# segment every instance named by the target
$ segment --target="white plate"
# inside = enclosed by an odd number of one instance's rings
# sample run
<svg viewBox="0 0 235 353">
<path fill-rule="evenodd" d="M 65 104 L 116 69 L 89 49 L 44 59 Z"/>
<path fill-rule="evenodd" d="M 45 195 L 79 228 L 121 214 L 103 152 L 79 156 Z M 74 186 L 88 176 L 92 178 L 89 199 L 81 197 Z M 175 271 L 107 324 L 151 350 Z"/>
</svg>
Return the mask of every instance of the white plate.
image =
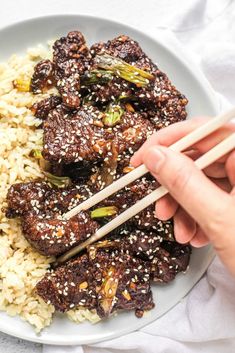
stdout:
<svg viewBox="0 0 235 353">
<path fill-rule="evenodd" d="M 84 34 L 90 44 L 101 40 L 105 41 L 121 34 L 126 34 L 137 40 L 149 56 L 159 64 L 160 69 L 166 72 L 176 87 L 186 95 L 189 100 L 188 109 L 189 117 L 197 115 L 215 115 L 218 110 L 214 96 L 207 81 L 199 70 L 177 55 L 158 40 L 125 25 L 96 17 L 75 15 L 63 15 L 59 16 L 51 16 L 29 20 L 9 26 L 0 30 L 0 40 L 1 46 L 0 61 L 5 60 L 14 53 L 23 53 L 27 48 L 67 34 L 68 31 L 78 29 Z M 184 297 L 192 288 L 206 270 L 213 257 L 213 252 L 209 246 L 202 249 L 194 249 L 191 258 L 189 271 L 185 274 L 179 274 L 175 281 L 165 286 L 153 286 L 153 293 L 156 307 L 141 319 L 136 318 L 133 312 L 124 312 L 109 320 L 93 325 L 86 322 L 78 325 L 71 322 L 62 315 L 57 314 L 51 326 L 43 330 L 40 335 L 36 335 L 31 326 L 17 317 L 11 317 L 0 311 L 0 331 L 31 341 L 49 344 L 68 345 L 92 343 L 117 337 L 138 329 L 155 320 L 165 313 Z"/>
</svg>

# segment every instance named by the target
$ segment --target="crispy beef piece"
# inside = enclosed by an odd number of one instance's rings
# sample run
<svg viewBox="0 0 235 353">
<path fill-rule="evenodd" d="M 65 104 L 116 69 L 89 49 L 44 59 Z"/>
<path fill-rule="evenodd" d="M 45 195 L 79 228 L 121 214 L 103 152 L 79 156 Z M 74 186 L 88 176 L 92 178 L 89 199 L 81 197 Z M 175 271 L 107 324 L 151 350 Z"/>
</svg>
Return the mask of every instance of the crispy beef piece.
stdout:
<svg viewBox="0 0 235 353">
<path fill-rule="evenodd" d="M 21 216 L 23 232 L 28 241 L 43 254 L 48 255 L 58 255 L 81 242 L 94 233 L 98 224 L 94 222 L 87 216 L 82 220 L 82 213 L 68 221 L 63 221 L 60 216 L 68 210 L 73 208 L 93 194 L 93 191 L 87 186 L 78 186 L 60 190 L 49 187 L 45 182 L 32 182 L 27 184 L 23 183 L 13 185 L 10 189 L 7 196 L 8 204 L 8 208 L 6 214 L 9 217 Z M 171 222 L 161 222 L 153 217 L 154 221 L 149 221 L 148 210 L 142 212 L 138 218 L 133 218 L 127 222 L 129 227 L 137 226 L 138 228 L 149 229 L 155 229 L 156 234 L 166 239 L 173 240 L 173 230 Z M 142 192 L 140 187 L 135 191 L 130 191 L 129 195 L 124 192 L 123 198 L 118 197 L 109 201 L 109 205 L 117 205 L 122 209 L 127 207 L 123 202 L 129 202 L 132 195 L 132 202 L 134 202 Z M 142 189 L 148 186 L 142 185 Z M 142 223 L 138 222 L 141 217 Z"/>
<path fill-rule="evenodd" d="M 154 282 L 160 282 L 167 283 L 171 281 L 175 278 L 176 274 L 183 271 L 186 271 L 187 267 L 189 263 L 191 251 L 191 247 L 189 245 L 185 245 L 179 244 L 175 242 L 167 242 L 163 241 L 159 250 L 154 257 L 151 262 L 151 277 Z"/>
<path fill-rule="evenodd" d="M 127 112 L 122 116 L 120 124 L 114 126 L 108 137 L 110 141 L 106 145 L 106 155 L 103 162 L 91 179 L 92 183 L 97 190 L 99 190 L 110 184 L 125 173 L 124 169 L 129 163 L 130 158 L 154 131 L 153 125 L 148 121 L 142 118 L 142 116 L 134 113 Z"/>
<path fill-rule="evenodd" d="M 43 217 L 51 217 L 54 215 L 60 215 L 76 206 L 89 197 L 93 195 L 93 190 L 86 185 L 78 185 L 65 189 L 58 189 L 50 187 L 46 182 L 33 181 L 33 182 L 13 184 L 10 188 L 7 195 L 8 207 L 6 211 L 7 218 L 20 217 L 27 215 L 33 215 Z"/>
<path fill-rule="evenodd" d="M 157 181 L 143 177 L 142 179 L 138 180 L 127 186 L 119 192 L 111 196 L 100 203 L 96 208 L 100 207 L 113 206 L 117 207 L 118 211 L 118 215 L 124 211 L 158 187 Z M 126 222 L 127 226 L 135 227 L 139 229 L 157 232 L 157 234 L 167 240 L 174 240 L 174 234 L 172 221 L 161 221 L 155 217 L 155 209 L 153 204 Z"/>
<path fill-rule="evenodd" d="M 69 32 L 67 36 L 61 38 L 54 43 L 53 50 L 53 60 L 55 67 L 55 75 L 57 87 L 62 97 L 64 104 L 70 108 L 78 108 L 80 104 L 80 96 L 79 92 L 80 88 L 80 75 L 84 73 L 89 67 L 90 60 L 90 56 L 89 51 L 86 45 L 84 37 L 81 32 L 77 31 L 72 31 L 74 32 Z"/>
<path fill-rule="evenodd" d="M 143 51 L 137 42 L 133 40 L 127 36 L 122 35 L 104 43 L 101 42 L 93 45 L 91 48 L 91 53 L 94 58 L 97 55 L 101 55 L 105 53 L 119 58 L 137 67 L 150 72 L 154 74 L 158 67 L 154 64 L 152 62 Z M 111 100 L 115 100 L 121 96 L 131 97 L 129 98 L 132 99 L 135 97 L 136 92 L 143 92 L 139 89 L 135 85 L 123 79 L 115 76 L 112 80 L 104 85 L 100 84 L 96 84 L 91 86 L 90 91 L 92 92 L 91 95 L 96 102 L 108 102 Z"/>
<path fill-rule="evenodd" d="M 167 241 L 156 232 L 151 232 L 132 229 L 122 229 L 119 233 L 113 232 L 104 240 L 91 245 L 88 249 L 89 256 L 95 258 L 97 251 L 116 251 L 130 255 L 136 258 L 140 258 L 150 265 L 151 269 L 151 279 L 155 282 L 162 282 L 166 283 L 174 279 L 178 272 L 186 271 L 189 263 L 191 251 L 190 245 L 183 245 L 173 241 Z"/>
<path fill-rule="evenodd" d="M 136 152 L 135 147 L 124 151 L 118 155 L 116 172 L 113 178 L 113 180 L 119 179 L 121 177 L 132 171 L 134 168 L 132 167 L 130 162 L 131 158 L 134 154 Z"/>
<path fill-rule="evenodd" d="M 21 183 L 11 186 L 7 195 L 8 207 L 6 214 L 7 217 L 14 217 L 21 216 L 23 233 L 28 241 L 41 253 L 48 256 L 55 255 L 60 255 L 74 246 L 87 239 L 98 228 L 98 224 L 90 218 L 89 214 L 81 212 L 76 216 L 68 220 L 62 220 L 61 215 L 74 207 L 92 195 L 92 193 L 88 186 L 84 185 L 71 187 L 71 188 L 61 190 L 52 188 L 44 182 L 33 182 L 29 183 Z"/>
<path fill-rule="evenodd" d="M 128 150 L 132 153 L 138 150 L 141 146 L 146 140 L 154 131 L 154 126 L 148 121 L 144 119 L 141 115 L 136 113 L 126 112 L 121 118 L 121 122 L 113 128 L 115 142 L 118 147 L 118 154 L 122 154 L 123 152 Z"/>
<path fill-rule="evenodd" d="M 164 241 L 161 246 L 171 255 L 171 259 L 173 262 L 175 267 L 178 272 L 182 271 L 186 271 L 189 263 L 191 251 L 191 247 L 188 243 L 186 245 L 175 242 Z"/>
<path fill-rule="evenodd" d="M 66 37 L 62 37 L 56 41 L 53 46 L 53 60 L 60 69 L 60 64 L 63 64 L 69 60 L 77 60 L 78 65 L 80 74 L 84 72 L 85 69 L 87 69 L 87 65 L 78 59 L 86 58 L 89 54 L 89 50 L 86 44 L 85 38 L 81 32 L 77 31 L 70 31 Z M 67 76 L 71 74 L 70 70 L 66 71 L 62 65 L 61 70 L 62 68 L 61 74 Z M 56 74 L 60 74 L 59 70 Z"/>
<path fill-rule="evenodd" d="M 121 122 L 113 128 L 106 128 L 101 125 L 102 121 L 102 113 L 97 109 L 91 106 L 85 106 L 81 108 L 76 112 L 72 113 L 68 113 L 61 105 L 50 113 L 47 120 L 44 124 L 44 142 L 43 155 L 45 159 L 52 162 L 68 164 L 83 161 L 99 162 L 100 160 L 105 158 L 108 153 L 112 151 L 112 145 L 116 146 L 118 154 L 128 149 L 137 150 L 143 143 L 147 137 L 151 135 L 154 129 L 152 124 L 148 121 L 141 117 L 141 115 L 127 112 L 121 118 Z"/>
<path fill-rule="evenodd" d="M 44 140 L 43 157 L 51 162 L 69 164 L 85 160 L 88 161 L 97 161 L 101 156 L 99 152 L 100 150 L 98 143 L 104 144 L 104 137 L 103 139 L 104 131 L 99 127 L 93 124 L 95 120 L 100 120 L 100 113 L 96 108 L 84 106 L 76 112 L 70 114 L 62 107 L 58 107 L 50 113 L 47 120 L 44 124 Z"/>
<path fill-rule="evenodd" d="M 101 104 L 101 106 L 106 104 L 112 101 L 114 101 L 118 100 L 121 95 L 124 95 L 128 97 L 132 97 L 133 95 L 133 89 L 134 89 L 133 85 L 122 79 L 117 77 L 115 77 L 108 82 L 104 84 L 98 83 L 85 88 L 84 86 L 81 86 L 82 91 L 83 95 L 88 96 L 90 102 L 93 102 L 93 104 Z"/>
<path fill-rule="evenodd" d="M 98 303 L 97 312 L 100 317 L 105 317 L 118 310 L 135 310 L 136 316 L 138 317 L 142 317 L 145 310 L 151 310 L 154 306 L 150 284 L 150 268 L 147 263 L 137 258 L 135 258 L 127 254 L 123 254 L 116 252 L 106 253 L 101 251 L 95 257 L 94 261 L 99 264 L 102 272 L 102 278 L 104 278 L 101 288 L 98 294 Z"/>
<path fill-rule="evenodd" d="M 155 232 L 149 231 L 151 232 L 135 229 L 134 229 L 127 234 L 129 235 L 125 235 L 126 232 L 120 232 L 121 237 L 116 240 L 121 243 L 122 249 L 135 256 L 143 258 L 145 260 L 152 260 L 154 256 L 158 254 L 162 242 L 164 238 L 157 231 Z"/>
<path fill-rule="evenodd" d="M 156 109 L 156 115 L 152 118 L 150 118 L 150 120 L 158 130 L 164 127 L 166 127 L 172 124 L 185 120 L 187 116 L 187 111 L 186 113 L 185 107 L 188 102 L 184 95 L 179 94 L 178 97 L 171 96 L 169 100 L 164 104 L 162 106 L 160 110 L 160 114 Z"/>
<path fill-rule="evenodd" d="M 53 85 L 56 85 L 61 95 L 64 104 L 71 109 L 78 108 L 80 104 L 80 98 L 81 96 L 79 92 L 80 88 L 80 75 L 90 68 L 90 54 L 85 42 L 85 40 L 81 32 L 75 31 L 73 32 L 69 32 L 67 36 L 61 38 L 54 43 L 53 50 L 53 63 L 49 60 L 41 60 L 35 67 L 31 82 L 31 91 L 36 94 L 41 92 Z"/>
<path fill-rule="evenodd" d="M 154 305 L 149 281 L 150 275 L 150 267 L 140 259 L 135 259 L 129 255 L 117 252 L 107 252 L 102 250 L 97 252 L 95 258 L 91 258 L 85 255 L 69 262 L 46 275 L 36 286 L 38 294 L 47 302 L 52 303 L 56 309 L 63 312 L 72 308 L 81 307 L 92 309 L 96 309 L 98 314 L 101 318 L 106 317 L 117 310 L 124 309 L 131 310 L 135 309 L 137 316 L 142 316 L 144 311 L 152 309 Z"/>
<path fill-rule="evenodd" d="M 63 220 L 54 216 L 53 218 L 45 218 L 31 215 L 23 217 L 22 226 L 23 234 L 33 247 L 37 249 L 42 254 L 48 256 L 56 256 L 61 254 L 89 238 L 98 228 L 98 224 L 90 218 L 89 214 L 81 211 L 78 215 L 68 220 Z"/>
<path fill-rule="evenodd" d="M 155 80 L 151 88 L 147 87 L 136 90 L 135 93 L 138 103 L 135 107 L 139 110 L 147 113 L 146 116 L 154 125 L 157 130 L 179 121 L 185 120 L 187 116 L 186 107 L 188 101 L 184 95 L 179 92 L 164 73 L 159 70 L 157 70 L 155 74 Z"/>
<path fill-rule="evenodd" d="M 80 106 L 81 98 L 80 100 L 81 96 L 79 93 L 80 87 L 80 79 L 79 74 L 74 74 L 70 76 L 68 77 L 70 78 L 61 78 L 63 79 L 57 81 L 57 87 L 62 97 L 63 103 L 69 108 L 74 109 L 79 107 Z"/>
<path fill-rule="evenodd" d="M 49 185 L 45 182 L 31 182 L 27 183 L 22 183 L 14 184 L 10 187 L 7 195 L 7 199 L 8 207 L 6 211 L 6 217 L 11 218 L 22 216 L 25 214 L 33 212 L 35 206 L 35 214 L 44 212 L 45 205 L 44 204 L 45 201 L 50 189 Z"/>
<path fill-rule="evenodd" d="M 73 186 L 66 189 L 50 189 L 50 193 L 47 197 L 44 202 L 45 206 L 45 212 L 47 216 L 50 211 L 53 215 L 56 214 L 60 214 L 60 215 L 73 208 L 93 195 L 94 191 L 87 185 L 79 185 Z"/>
<path fill-rule="evenodd" d="M 35 94 L 41 93 L 46 89 L 53 85 L 54 81 L 54 67 L 53 63 L 49 60 L 42 60 L 35 66 L 33 75 L 31 81 L 31 85 L 30 87 L 32 92 Z"/>
<path fill-rule="evenodd" d="M 91 257 L 95 257 L 96 252 L 100 249 L 104 251 L 116 250 L 130 255 L 141 259 L 147 261 L 151 261 L 158 253 L 161 247 L 161 243 L 163 242 L 163 237 L 156 232 L 139 230 L 132 227 L 122 227 L 121 229 L 113 231 L 103 240 L 89 246 L 88 251 Z"/>
<path fill-rule="evenodd" d="M 138 228 L 138 229 L 151 231 L 152 230 L 157 233 L 162 237 L 167 240 L 173 241 L 175 239 L 174 236 L 173 224 L 171 220 L 167 221 L 162 221 L 155 217 L 155 209 L 154 205 L 151 205 L 141 212 L 135 216 L 129 221 L 131 225 L 132 225 Z"/>
<path fill-rule="evenodd" d="M 116 99 L 121 95 L 125 95 L 131 100 L 137 101 L 136 108 L 141 111 L 149 112 L 151 113 L 146 115 L 148 116 L 157 129 L 185 119 L 187 115 L 185 108 L 188 101 L 171 83 L 166 74 L 159 70 L 156 64 L 153 63 L 143 51 L 137 42 L 126 36 L 122 35 L 106 43 L 100 43 L 96 44 L 91 47 L 91 52 L 93 56 L 107 53 L 113 56 L 115 56 L 135 66 L 151 73 L 155 76 L 155 80 L 146 87 L 144 88 L 139 88 L 132 84 L 122 79 L 116 77 L 105 85 L 94 85 L 91 89 L 94 99 L 101 102 L 107 102 L 111 99 Z"/>
<path fill-rule="evenodd" d="M 129 124 L 133 122 L 135 127 L 127 129 L 123 136 L 116 128 L 115 135 L 120 135 L 121 136 L 120 143 L 118 143 L 118 139 L 113 138 L 112 142 L 107 144 L 107 152 L 106 156 L 103 161 L 101 160 L 95 167 L 93 164 L 92 172 L 93 172 L 88 183 L 94 187 L 98 191 L 109 185 L 114 181 L 133 169 L 134 168 L 130 168 L 130 159 L 131 157 L 137 149 L 137 146 L 143 144 L 149 135 L 150 136 L 152 133 L 152 127 L 145 123 L 143 119 L 139 120 L 140 121 L 136 120 L 136 124 L 131 117 L 130 115 Z M 129 137 L 137 140 L 134 142 L 130 140 L 128 141 Z M 125 115 L 127 118 L 128 114 Z"/>
<path fill-rule="evenodd" d="M 140 68 L 146 71 L 153 73 L 157 70 L 157 66 L 153 63 L 143 51 L 139 44 L 135 41 L 129 37 L 125 35 L 121 35 L 117 37 L 104 43 L 101 42 L 93 45 L 90 50 L 93 57 L 94 55 L 107 53 L 113 56 L 118 57 L 123 60 Z"/>
<path fill-rule="evenodd" d="M 145 196 L 150 193 L 158 187 L 158 184 L 156 180 L 149 180 L 145 177 L 142 178 L 137 180 L 124 188 L 115 194 L 106 199 L 101 203 L 100 207 L 103 206 L 115 206 L 119 209 L 120 213 L 134 204 L 139 200 Z"/>
<path fill-rule="evenodd" d="M 69 261 L 64 265 L 59 267 L 55 270 L 52 270 L 48 273 L 37 283 L 36 288 L 38 294 L 42 297 L 45 302 L 53 304 L 57 311 L 65 312 L 77 306 L 83 306 L 89 309 L 95 309 L 97 302 L 96 284 L 98 279 L 94 282 L 94 274 L 95 268 L 91 268 L 87 254 L 84 254 L 75 260 Z"/>
<path fill-rule="evenodd" d="M 48 117 L 49 112 L 55 108 L 59 105 L 60 105 L 62 101 L 61 97 L 57 96 L 51 96 L 48 98 L 46 98 L 34 104 L 31 109 L 34 115 L 38 118 L 44 120 Z"/>
</svg>

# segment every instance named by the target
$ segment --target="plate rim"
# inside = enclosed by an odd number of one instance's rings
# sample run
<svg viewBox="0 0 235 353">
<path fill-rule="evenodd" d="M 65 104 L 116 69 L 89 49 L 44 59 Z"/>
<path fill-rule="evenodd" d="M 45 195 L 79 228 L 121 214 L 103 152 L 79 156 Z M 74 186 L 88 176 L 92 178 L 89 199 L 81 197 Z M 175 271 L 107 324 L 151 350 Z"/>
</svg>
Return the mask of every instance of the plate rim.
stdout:
<svg viewBox="0 0 235 353">
<path fill-rule="evenodd" d="M 136 32 L 142 36 L 146 36 L 159 45 L 173 57 L 180 61 L 190 72 L 194 76 L 196 80 L 200 82 L 206 90 L 209 101 L 215 112 L 219 112 L 219 106 L 216 100 L 215 94 L 209 82 L 200 68 L 190 57 L 187 53 L 184 53 L 184 57 L 180 57 L 171 47 L 171 45 L 167 45 L 158 37 L 153 36 L 148 31 L 140 30 L 133 26 L 101 16 L 92 15 L 84 13 L 76 14 L 65 13 L 67 14 L 55 13 L 57 14 L 51 14 L 31 17 L 20 21 L 15 21 L 6 26 L 0 26 L 0 32 L 9 30 L 18 25 L 23 25 L 23 24 L 53 18 L 54 20 L 57 18 L 88 18 L 95 21 L 97 20 L 105 22 L 111 25 L 116 24 L 114 25 L 124 26 L 125 28 Z M 64 341 L 48 340 L 48 338 L 42 337 L 39 335 L 35 334 L 35 337 L 28 337 L 23 331 L 22 334 L 13 334 L 11 330 L 5 329 L 0 325 L 0 332 L 10 335 L 14 337 L 23 339 L 27 341 L 44 344 L 65 346 L 65 345 L 88 344 L 101 342 L 106 340 L 113 339 L 140 329 L 147 325 L 152 323 L 177 305 L 180 302 L 178 301 L 163 313 L 156 318 L 150 318 L 149 323 L 143 323 L 142 325 L 138 322 L 133 329 L 127 332 L 125 328 L 120 330 L 120 334 L 113 333 L 106 337 L 99 339 L 88 339 L 84 342 L 81 343 L 81 339 L 70 340 L 70 342 Z M 188 289 L 182 299 L 188 294 L 201 278 L 212 261 L 215 255 L 211 247 L 210 247 L 205 263 L 205 268 L 200 271 L 197 276 L 197 279 L 192 287 Z M 192 71 L 190 64 L 192 62 L 194 70 Z"/>
</svg>

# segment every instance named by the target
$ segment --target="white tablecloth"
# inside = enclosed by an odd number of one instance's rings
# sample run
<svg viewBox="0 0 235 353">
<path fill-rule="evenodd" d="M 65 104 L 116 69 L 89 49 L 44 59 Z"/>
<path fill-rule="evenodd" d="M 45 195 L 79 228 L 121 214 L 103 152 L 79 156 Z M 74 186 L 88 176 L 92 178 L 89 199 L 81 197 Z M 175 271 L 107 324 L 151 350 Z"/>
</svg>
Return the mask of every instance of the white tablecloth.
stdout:
<svg viewBox="0 0 235 353">
<path fill-rule="evenodd" d="M 37 1 L 33 0 L 9 0 L 1 3 L 0 20 L 0 27 L 25 18 L 54 13 L 80 13 L 97 15 L 123 22 L 152 33 L 161 30 L 168 39 L 169 45 L 181 50 L 182 46 L 201 67 L 214 89 L 221 94 L 217 97 L 224 104 L 235 104 L 235 44 L 235 3 L 231 0 L 152 0 L 145 1 L 135 0 L 122 1 L 118 0 L 88 0 L 84 1 L 74 0 L 43 0 Z M 212 353 L 231 353 L 235 351 L 235 279 L 231 278 L 217 258 L 210 267 L 206 274 L 185 299 L 164 316 L 155 322 L 138 331 L 114 340 L 87 347 L 67 347 L 43 346 L 26 342 L 12 338 L 0 333 L 0 353 L 42 353 L 110 353 L 118 353 L 122 351 L 129 353 L 191 353 L 195 352 Z"/>
</svg>

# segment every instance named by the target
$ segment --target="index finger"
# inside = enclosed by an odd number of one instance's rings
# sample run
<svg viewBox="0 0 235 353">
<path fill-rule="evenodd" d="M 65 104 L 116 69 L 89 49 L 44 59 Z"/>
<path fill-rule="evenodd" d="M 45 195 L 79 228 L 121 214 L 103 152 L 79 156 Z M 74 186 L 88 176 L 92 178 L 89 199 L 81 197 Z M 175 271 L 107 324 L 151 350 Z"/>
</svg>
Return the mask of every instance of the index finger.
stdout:
<svg viewBox="0 0 235 353">
<path fill-rule="evenodd" d="M 168 127 L 162 129 L 157 132 L 151 136 L 135 154 L 131 159 L 131 163 L 135 168 L 142 163 L 142 159 L 143 155 L 148 148 L 155 145 L 169 146 L 202 125 L 211 118 L 207 117 L 199 117 L 193 119 L 178 123 L 173 124 Z M 235 131 L 235 123 L 227 123 L 227 124 L 203 139 L 191 146 L 195 148 L 199 153 L 203 154 L 225 138 L 233 131 Z M 224 163 L 228 156 L 224 156 L 217 162 Z"/>
<path fill-rule="evenodd" d="M 169 146 L 187 134 L 195 129 L 209 119 L 205 117 L 199 117 L 197 118 L 177 123 L 171 125 L 158 131 L 148 138 L 147 140 L 141 147 L 134 155 L 131 159 L 131 164 L 135 167 L 139 166 L 142 162 L 142 158 L 146 150 L 150 147 L 154 145 L 162 145 L 167 147 Z"/>
</svg>

